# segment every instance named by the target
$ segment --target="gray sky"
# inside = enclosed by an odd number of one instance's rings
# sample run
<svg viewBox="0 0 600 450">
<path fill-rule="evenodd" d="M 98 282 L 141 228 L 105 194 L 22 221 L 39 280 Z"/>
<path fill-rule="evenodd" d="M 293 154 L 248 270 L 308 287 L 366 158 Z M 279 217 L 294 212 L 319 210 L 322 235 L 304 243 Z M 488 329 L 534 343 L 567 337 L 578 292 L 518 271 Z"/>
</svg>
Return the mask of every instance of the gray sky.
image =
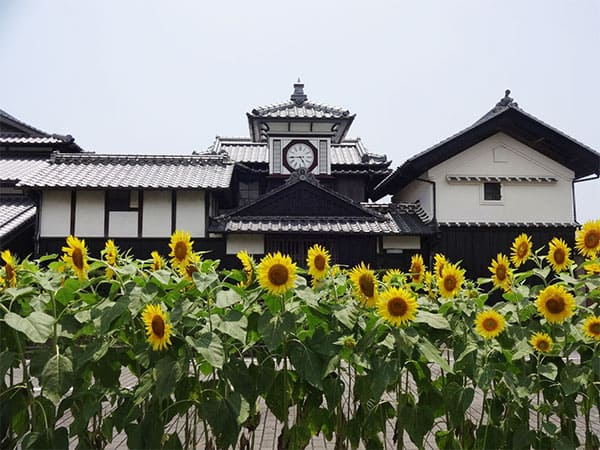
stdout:
<svg viewBox="0 0 600 450">
<path fill-rule="evenodd" d="M 110 0 L 99 1 L 61 0 L 0 0 L 0 108 L 24 121 L 51 133 L 71 134 L 85 150 L 110 153 L 186 153 L 207 148 L 217 135 L 229 136 L 248 135 L 246 113 L 256 106 L 288 100 L 295 79 L 302 78 L 309 100 L 344 107 L 358 114 L 349 135 L 360 136 L 370 151 L 389 155 L 394 169 L 406 159 L 471 124 L 495 105 L 508 87 L 521 108 L 600 152 L 600 1 L 381 1 L 204 1 Z M 600 218 L 600 180 L 576 185 L 578 221 Z"/>
</svg>

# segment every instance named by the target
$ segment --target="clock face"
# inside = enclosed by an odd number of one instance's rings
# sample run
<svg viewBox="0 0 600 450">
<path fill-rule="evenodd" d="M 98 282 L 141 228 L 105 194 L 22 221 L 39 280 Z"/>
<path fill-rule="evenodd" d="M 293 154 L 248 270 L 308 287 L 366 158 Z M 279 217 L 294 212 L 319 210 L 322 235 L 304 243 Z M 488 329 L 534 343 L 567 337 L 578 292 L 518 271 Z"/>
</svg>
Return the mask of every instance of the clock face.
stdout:
<svg viewBox="0 0 600 450">
<path fill-rule="evenodd" d="M 291 169 L 296 170 L 302 168 L 308 169 L 312 167 L 314 162 L 314 158 L 315 158 L 313 149 L 309 145 L 302 143 L 295 143 L 290 146 L 286 151 L 285 160 L 287 164 Z"/>
</svg>

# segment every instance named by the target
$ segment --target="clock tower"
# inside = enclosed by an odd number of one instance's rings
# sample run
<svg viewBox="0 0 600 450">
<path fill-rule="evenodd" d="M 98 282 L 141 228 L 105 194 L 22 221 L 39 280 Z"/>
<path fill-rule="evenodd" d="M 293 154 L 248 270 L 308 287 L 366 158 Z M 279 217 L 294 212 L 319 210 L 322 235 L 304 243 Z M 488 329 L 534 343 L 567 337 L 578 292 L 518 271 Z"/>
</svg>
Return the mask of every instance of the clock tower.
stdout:
<svg viewBox="0 0 600 450">
<path fill-rule="evenodd" d="M 331 146 L 341 142 L 345 136 L 354 118 L 349 111 L 308 101 L 308 97 L 304 92 L 304 84 L 299 81 L 294 84 L 294 90 L 288 102 L 256 108 L 248 115 L 251 137 L 254 142 L 265 142 L 268 148 L 269 164 L 269 175 L 277 175 L 288 176 L 296 170 L 303 169 L 318 176 L 331 174 Z"/>
</svg>

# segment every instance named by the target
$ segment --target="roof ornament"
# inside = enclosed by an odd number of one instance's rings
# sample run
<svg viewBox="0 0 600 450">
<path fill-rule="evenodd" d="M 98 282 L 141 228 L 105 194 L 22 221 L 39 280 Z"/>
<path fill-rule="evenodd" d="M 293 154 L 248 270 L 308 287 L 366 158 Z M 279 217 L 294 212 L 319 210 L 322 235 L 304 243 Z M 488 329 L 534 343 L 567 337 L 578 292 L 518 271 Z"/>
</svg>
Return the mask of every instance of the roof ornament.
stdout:
<svg viewBox="0 0 600 450">
<path fill-rule="evenodd" d="M 509 89 L 505 90 L 505 95 L 496 105 L 496 106 L 501 107 L 506 107 L 511 106 L 518 107 L 518 105 L 510 96 L 511 91 Z"/>
<path fill-rule="evenodd" d="M 302 105 L 307 99 L 307 95 L 304 92 L 304 85 L 301 81 L 299 77 L 296 83 L 294 83 L 294 91 L 290 98 L 294 103 L 298 106 Z"/>
</svg>

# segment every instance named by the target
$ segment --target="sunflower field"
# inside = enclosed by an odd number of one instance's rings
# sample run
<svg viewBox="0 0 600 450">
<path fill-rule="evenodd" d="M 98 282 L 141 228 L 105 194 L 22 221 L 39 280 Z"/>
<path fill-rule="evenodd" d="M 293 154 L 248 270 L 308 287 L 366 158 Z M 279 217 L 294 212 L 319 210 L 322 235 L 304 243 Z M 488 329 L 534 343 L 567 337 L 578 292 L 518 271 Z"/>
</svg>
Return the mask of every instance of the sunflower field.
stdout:
<svg viewBox="0 0 600 450">
<path fill-rule="evenodd" d="M 1 252 L 0 285 L 0 448 L 104 448 L 118 435 L 125 435 L 128 448 L 260 448 L 257 432 L 267 413 L 278 422 L 277 446 L 282 449 L 303 449 L 318 435 L 336 449 L 372 449 L 393 447 L 433 445 L 441 449 L 600 448 L 598 429 L 600 399 L 600 220 L 587 222 L 577 231 L 574 249 L 557 237 L 549 242 L 534 242 L 526 233 L 516 237 L 511 249 L 502 249 L 489 264 L 489 278 L 472 280 L 458 262 L 437 254 L 428 269 L 420 254 L 413 257 L 410 267 L 376 271 L 365 264 L 344 268 L 332 261 L 327 249 L 315 244 L 302 262 L 278 252 L 256 259 L 244 251 L 238 254 L 240 268 L 227 270 L 195 248 L 187 232 L 174 232 L 168 249 L 156 249 L 147 260 L 136 259 L 109 240 L 100 255 L 89 255 L 84 241 L 69 235 L 61 254 L 19 261 L 7 250 Z M 135 380 L 131 386 L 121 385 L 123 375 Z"/>
</svg>

